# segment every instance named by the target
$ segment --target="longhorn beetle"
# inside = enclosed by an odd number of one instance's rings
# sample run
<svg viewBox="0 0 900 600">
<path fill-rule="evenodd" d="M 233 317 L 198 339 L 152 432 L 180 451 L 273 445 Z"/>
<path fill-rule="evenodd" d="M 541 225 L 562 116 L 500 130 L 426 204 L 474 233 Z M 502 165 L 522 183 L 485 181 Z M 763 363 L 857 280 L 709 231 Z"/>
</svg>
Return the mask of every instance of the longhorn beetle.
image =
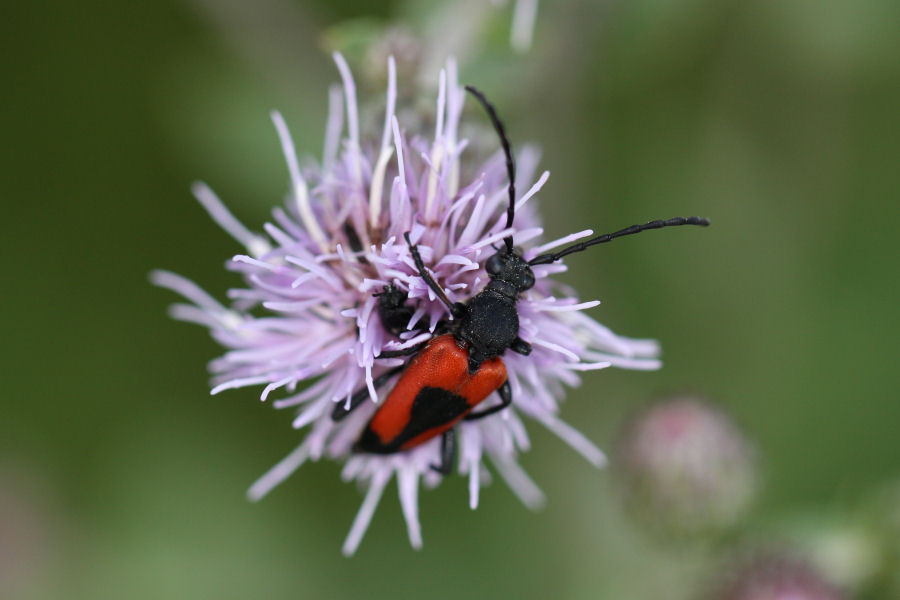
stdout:
<svg viewBox="0 0 900 600">
<path fill-rule="evenodd" d="M 354 446 L 355 452 L 389 454 L 408 450 L 442 434 L 441 463 L 431 467 L 445 476 L 451 471 L 455 452 L 454 426 L 462 420 L 475 420 L 489 416 L 509 406 L 513 399 L 502 356 L 507 349 L 527 357 L 533 348 L 518 336 L 519 322 L 516 306 L 519 294 L 533 287 L 536 281 L 531 266 L 551 263 L 592 246 L 651 229 L 684 225 L 708 226 L 709 219 L 693 216 L 651 221 L 577 243 L 557 252 L 542 254 L 528 261 L 514 248 L 512 235 L 505 237 L 503 246 L 485 262 L 489 283 L 466 302 L 452 302 L 427 269 L 416 245 L 411 242 L 408 231 L 404 235 L 419 275 L 449 310 L 452 320 L 440 323 L 434 338 L 405 350 L 382 352 L 379 358 L 413 355 L 407 364 L 389 370 L 374 380 L 375 388 L 381 387 L 398 374 L 402 373 L 391 392 L 377 409 Z M 379 293 L 379 315 L 386 329 L 397 335 L 408 322 L 413 312 L 408 303 L 407 293 L 390 284 Z M 515 206 L 515 165 L 505 129 L 494 107 L 478 89 L 465 86 L 486 111 L 499 137 L 505 157 L 509 182 L 506 228 L 513 227 Z M 331 418 L 338 422 L 368 397 L 368 390 L 364 387 L 352 395 L 349 403 L 335 405 Z M 502 403 L 478 411 L 472 410 L 496 390 Z"/>
</svg>

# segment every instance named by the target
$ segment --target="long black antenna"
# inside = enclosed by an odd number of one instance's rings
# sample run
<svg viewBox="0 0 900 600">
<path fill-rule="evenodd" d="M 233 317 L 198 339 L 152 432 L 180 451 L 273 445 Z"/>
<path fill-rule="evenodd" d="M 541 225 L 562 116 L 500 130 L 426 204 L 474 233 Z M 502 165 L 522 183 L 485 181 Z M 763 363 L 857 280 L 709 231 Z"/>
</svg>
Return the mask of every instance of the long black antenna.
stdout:
<svg viewBox="0 0 900 600">
<path fill-rule="evenodd" d="M 666 220 L 655 220 L 641 225 L 637 224 L 613 233 L 605 234 L 571 246 L 556 253 L 549 253 L 540 255 L 529 261 L 530 266 L 552 263 L 568 255 L 582 251 L 594 245 L 605 243 L 617 238 L 639 233 L 646 230 L 674 226 L 688 225 L 707 226 L 711 223 L 707 218 L 693 216 L 689 217 L 677 217 Z"/>
<path fill-rule="evenodd" d="M 506 160 L 506 165 L 509 182 L 508 188 L 509 204 L 507 210 L 507 219 L 506 228 L 512 227 L 514 219 L 515 207 L 515 165 L 512 153 L 510 147 L 510 143 L 506 135 L 504 126 L 497 113 L 495 108 L 477 88 L 468 85 L 464 88 L 473 95 L 482 105 L 488 114 L 495 129 L 500 139 Z M 508 253 L 512 253 L 513 249 L 513 239 L 511 235 L 504 238 Z"/>
</svg>

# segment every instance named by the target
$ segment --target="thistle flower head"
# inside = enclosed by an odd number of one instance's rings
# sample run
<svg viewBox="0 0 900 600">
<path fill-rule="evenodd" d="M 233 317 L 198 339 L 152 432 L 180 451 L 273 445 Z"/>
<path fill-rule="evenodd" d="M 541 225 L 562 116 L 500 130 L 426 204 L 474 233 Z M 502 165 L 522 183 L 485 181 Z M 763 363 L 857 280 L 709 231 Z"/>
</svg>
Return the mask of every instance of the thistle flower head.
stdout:
<svg viewBox="0 0 900 600">
<path fill-rule="evenodd" d="M 804 561 L 797 558 L 775 554 L 759 556 L 737 568 L 728 579 L 712 596 L 715 600 L 842 600 L 846 596 L 827 581 L 823 576 Z"/>
<path fill-rule="evenodd" d="M 757 475 L 754 450 L 742 433 L 726 414 L 705 401 L 686 396 L 670 398 L 651 405 L 630 420 L 620 437 L 613 460 L 613 467 L 631 514 L 658 532 L 676 535 L 686 535 L 719 531 L 732 525 L 744 514 L 756 492 Z"/>
<path fill-rule="evenodd" d="M 344 462 L 342 478 L 361 482 L 368 490 L 343 548 L 346 555 L 355 552 L 386 486 L 395 477 L 412 546 L 422 545 L 417 503 L 418 485 L 435 486 L 442 477 L 430 467 L 439 461 L 440 439 L 433 439 L 407 451 L 384 455 L 354 454 L 351 448 L 386 392 L 375 388 L 376 378 L 409 359 L 379 358 L 382 353 L 411 347 L 431 337 L 437 326 L 451 318 L 448 309 L 420 277 L 403 234 L 409 231 L 433 277 L 453 302 L 463 302 L 482 289 L 488 280 L 483 263 L 510 234 L 526 259 L 593 233 L 589 230 L 544 243 L 534 200 L 550 174 L 545 172 L 533 180 L 538 153 L 528 148 L 518 154 L 517 208 L 514 226 L 506 228 L 507 176 L 501 151 L 481 162 L 471 159 L 457 133 L 466 97 L 452 59 L 441 72 L 433 131 L 408 131 L 396 116 L 396 74 L 393 60 L 389 60 L 386 109 L 380 139 L 361 138 L 354 82 L 344 58 L 335 54 L 343 90 L 332 91 L 322 162 L 301 167 L 286 123 L 277 111 L 272 116 L 285 156 L 291 191 L 260 234 L 244 228 L 206 186 L 198 183 L 193 192 L 213 218 L 246 249 L 226 264 L 241 277 L 241 284 L 228 291 L 229 304 L 221 304 L 190 281 L 169 272 L 155 271 L 153 281 L 184 296 L 190 302 L 173 306 L 172 317 L 204 325 L 227 351 L 210 363 L 213 394 L 244 386 L 262 386 L 261 400 L 277 395 L 274 406 L 295 411 L 294 428 L 308 430 L 297 448 L 249 488 L 249 498 L 258 500 L 306 461 L 327 457 Z M 488 418 L 459 424 L 459 472 L 469 477 L 469 506 L 476 508 L 480 488 L 490 477 L 487 460 L 527 506 L 540 506 L 544 496 L 516 462 L 518 453 L 530 447 L 523 417 L 541 422 L 596 466 L 605 464 L 603 452 L 558 417 L 564 387 L 578 385 L 580 372 L 614 366 L 637 369 L 657 369 L 657 343 L 620 337 L 582 312 L 600 302 L 580 302 L 571 290 L 553 281 L 552 275 L 566 270 L 562 263 L 534 266 L 535 285 L 519 299 L 520 337 L 534 347 L 530 356 L 504 355 L 514 406 Z M 413 311 L 400 332 L 380 321 L 377 295 L 390 286 L 407 294 Z M 336 403 L 347 403 L 354 392 L 366 388 L 371 399 L 338 423 L 330 415 Z"/>
</svg>

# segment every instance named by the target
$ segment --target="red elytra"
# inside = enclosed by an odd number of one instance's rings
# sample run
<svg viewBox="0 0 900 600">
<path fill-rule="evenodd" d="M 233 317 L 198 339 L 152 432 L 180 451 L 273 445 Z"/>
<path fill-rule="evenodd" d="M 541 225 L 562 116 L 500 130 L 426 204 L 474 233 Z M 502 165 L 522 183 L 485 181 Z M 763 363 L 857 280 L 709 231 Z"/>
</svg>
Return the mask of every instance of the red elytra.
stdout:
<svg viewBox="0 0 900 600">
<path fill-rule="evenodd" d="M 378 409 L 361 435 L 356 447 L 358 451 L 377 453 L 391 453 L 412 448 L 451 429 L 473 409 L 501 386 L 507 379 L 506 367 L 499 357 L 484 361 L 474 373 L 469 371 L 469 350 L 449 333 L 434 338 L 412 359 L 390 393 Z"/>
</svg>

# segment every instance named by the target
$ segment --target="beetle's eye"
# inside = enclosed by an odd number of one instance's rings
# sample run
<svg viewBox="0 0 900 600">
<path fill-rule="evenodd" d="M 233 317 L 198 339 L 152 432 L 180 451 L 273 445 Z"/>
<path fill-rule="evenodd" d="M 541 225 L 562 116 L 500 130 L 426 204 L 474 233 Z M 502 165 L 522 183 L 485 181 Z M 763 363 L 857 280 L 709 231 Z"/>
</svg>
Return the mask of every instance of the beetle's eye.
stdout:
<svg viewBox="0 0 900 600">
<path fill-rule="evenodd" d="M 523 272 L 521 282 L 521 289 L 522 291 L 530 289 L 534 286 L 535 282 L 535 278 L 533 274 L 530 269 Z"/>
<path fill-rule="evenodd" d="M 491 256 L 487 261 L 485 265 L 485 268 L 489 276 L 494 276 L 498 274 L 502 269 L 503 265 L 503 261 L 501 260 L 500 253 L 498 253 Z"/>
</svg>

